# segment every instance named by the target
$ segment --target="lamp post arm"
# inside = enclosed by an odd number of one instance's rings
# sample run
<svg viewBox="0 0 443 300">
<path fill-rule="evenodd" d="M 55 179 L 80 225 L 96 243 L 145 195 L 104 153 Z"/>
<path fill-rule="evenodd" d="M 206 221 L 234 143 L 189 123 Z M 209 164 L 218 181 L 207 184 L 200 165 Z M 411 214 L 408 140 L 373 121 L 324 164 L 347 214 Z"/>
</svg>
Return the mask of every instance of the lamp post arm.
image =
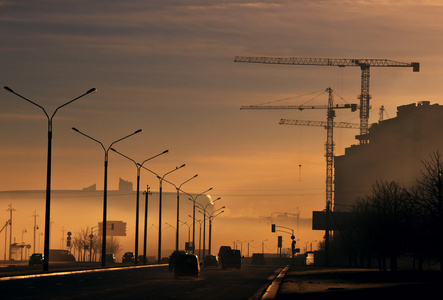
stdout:
<svg viewBox="0 0 443 300">
<path fill-rule="evenodd" d="M 4 90 L 5 90 L 12 93 L 17 96 L 23 99 L 40 108 L 41 108 L 48 119 L 48 120 L 51 119 L 44 108 L 40 105 L 25 97 L 17 93 L 10 88 L 6 86 L 5 85 Z"/>
<path fill-rule="evenodd" d="M 196 201 L 197 197 L 198 197 L 207 192 L 213 189 L 211 188 L 213 187 L 210 188 L 205 191 L 201 193 L 196 196 L 195 197 L 195 198 L 190 194 L 183 191 L 181 191 L 187 195 L 192 198 L 192 201 Z"/>
<path fill-rule="evenodd" d="M 221 197 L 218 197 L 216 200 L 212 201 L 212 204 L 215 204 L 215 202 L 221 200 Z"/>
<path fill-rule="evenodd" d="M 225 208 L 225 206 L 224 206 L 220 208 L 216 210 L 215 210 L 211 213 L 210 214 L 211 218 L 213 214 L 218 211 Z"/>
<path fill-rule="evenodd" d="M 142 129 L 140 129 L 128 135 L 117 140 L 113 142 L 112 142 L 108 148 L 109 150 L 112 146 L 112 145 L 125 139 L 131 136 L 142 132 Z"/>
<path fill-rule="evenodd" d="M 162 178 L 161 176 L 161 180 L 164 180 L 165 176 L 185 166 L 186 166 L 186 164 L 182 164 L 184 165 L 178 166 L 174 169 L 164 174 Z"/>
<path fill-rule="evenodd" d="M 201 209 L 205 211 L 206 209 L 206 207 L 202 207 L 204 206 L 199 203 L 195 202 L 195 205 Z"/>
<path fill-rule="evenodd" d="M 136 161 L 123 154 L 119 152 L 113 148 L 109 148 L 109 149 L 118 154 L 126 158 L 134 163 L 137 168 L 138 169 L 139 169 L 139 165 L 135 162 Z"/>
<path fill-rule="evenodd" d="M 163 152 L 152 157 L 145 160 L 140 164 L 138 164 L 140 167 L 143 166 L 144 163 L 161 155 L 165 154 L 169 152 L 169 150 L 167 150 L 163 151 Z"/>
<path fill-rule="evenodd" d="M 140 164 L 137 165 L 144 169 L 153 174 L 159 178 L 160 179 L 161 178 L 158 174 L 151 170 L 145 167 Z"/>
<path fill-rule="evenodd" d="M 72 126 L 72 130 L 79 133 L 80 134 L 100 144 L 103 149 L 105 152 L 106 154 L 107 152 L 107 151 L 103 144 L 101 142 L 94 138 L 78 130 L 77 128 L 73 127 Z"/>
<path fill-rule="evenodd" d="M 93 93 L 97 91 L 95 88 L 93 88 L 89 90 L 83 94 L 79 96 L 56 108 L 56 109 L 52 115 L 51 118 L 52 119 L 58 110 L 63 107 L 83 97 L 88 94 Z"/>
<path fill-rule="evenodd" d="M 213 219 L 223 213 L 225 212 L 223 211 L 222 211 L 217 214 L 213 216 L 210 217 Z"/>
<path fill-rule="evenodd" d="M 199 175 L 197 174 L 187 180 L 181 184 L 180 184 L 178 188 L 176 186 L 177 189 L 181 191 L 181 186 L 193 179 L 197 177 Z"/>
</svg>

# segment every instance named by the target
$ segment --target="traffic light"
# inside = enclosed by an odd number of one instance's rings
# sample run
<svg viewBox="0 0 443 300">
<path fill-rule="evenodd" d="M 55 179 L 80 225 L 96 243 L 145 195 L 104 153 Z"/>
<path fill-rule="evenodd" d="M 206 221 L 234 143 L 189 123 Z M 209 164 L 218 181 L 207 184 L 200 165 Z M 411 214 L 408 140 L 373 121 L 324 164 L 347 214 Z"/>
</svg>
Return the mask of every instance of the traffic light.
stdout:
<svg viewBox="0 0 443 300">
<path fill-rule="evenodd" d="M 73 234 L 69 231 L 68 233 L 67 231 L 67 247 L 71 247 L 71 234 Z"/>
<path fill-rule="evenodd" d="M 275 232 L 275 224 L 271 224 L 271 232 Z"/>
<path fill-rule="evenodd" d="M 278 236 L 278 248 L 282 248 L 282 236 Z"/>
<path fill-rule="evenodd" d="M 296 252 L 295 246 L 296 242 L 294 239 L 291 244 L 292 254 L 295 254 Z"/>
</svg>

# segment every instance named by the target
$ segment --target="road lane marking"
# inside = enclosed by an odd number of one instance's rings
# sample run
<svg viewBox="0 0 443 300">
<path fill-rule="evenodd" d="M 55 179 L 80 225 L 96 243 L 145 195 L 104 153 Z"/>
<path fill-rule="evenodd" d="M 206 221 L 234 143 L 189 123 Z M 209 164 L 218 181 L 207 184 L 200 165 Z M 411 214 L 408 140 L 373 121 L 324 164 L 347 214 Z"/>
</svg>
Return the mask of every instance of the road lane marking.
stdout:
<svg viewBox="0 0 443 300">
<path fill-rule="evenodd" d="M 86 270 L 70 271 L 60 272 L 46 273 L 40 274 L 20 275 L 16 276 L 0 277 L 0 281 L 4 281 L 21 279 L 25 279 L 42 277 L 59 276 L 77 274 L 89 273 L 98 272 L 103 272 L 112 271 L 123 270 L 139 268 L 147 268 L 156 267 L 167 266 L 167 264 L 162 264 L 158 265 L 146 265 L 126 267 L 109 268 L 97 269 Z"/>
</svg>

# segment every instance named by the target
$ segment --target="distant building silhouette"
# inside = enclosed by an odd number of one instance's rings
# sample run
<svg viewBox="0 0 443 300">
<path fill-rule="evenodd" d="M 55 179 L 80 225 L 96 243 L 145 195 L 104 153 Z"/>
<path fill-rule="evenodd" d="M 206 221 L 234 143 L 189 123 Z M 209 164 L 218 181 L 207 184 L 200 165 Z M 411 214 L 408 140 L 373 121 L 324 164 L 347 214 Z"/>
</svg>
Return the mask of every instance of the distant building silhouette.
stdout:
<svg viewBox="0 0 443 300">
<path fill-rule="evenodd" d="M 412 186 L 420 176 L 420 171 L 423 167 L 422 161 L 429 159 L 431 154 L 439 150 L 443 153 L 443 141 L 442 137 L 443 127 L 443 106 L 436 104 L 431 105 L 429 101 L 423 101 L 397 107 L 397 117 L 385 120 L 371 126 L 367 135 L 369 142 L 368 144 L 353 145 L 345 150 L 345 155 L 335 157 L 335 184 L 334 211 L 347 211 L 358 197 L 370 194 L 373 184 L 378 180 L 394 180 L 406 186 Z"/>
<path fill-rule="evenodd" d="M 119 191 L 133 191 L 133 183 L 128 181 L 122 180 L 124 179 L 119 178 Z"/>
<path fill-rule="evenodd" d="M 90 186 L 82 189 L 82 191 L 96 191 L 96 184 L 94 184 Z"/>
</svg>

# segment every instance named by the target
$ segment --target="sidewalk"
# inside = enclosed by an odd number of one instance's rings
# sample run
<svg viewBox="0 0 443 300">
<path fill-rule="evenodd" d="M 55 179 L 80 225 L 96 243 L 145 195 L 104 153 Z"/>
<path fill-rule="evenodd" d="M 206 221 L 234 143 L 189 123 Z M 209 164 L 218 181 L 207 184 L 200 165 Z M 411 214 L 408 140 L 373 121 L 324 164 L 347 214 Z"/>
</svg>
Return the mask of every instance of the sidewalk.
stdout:
<svg viewBox="0 0 443 300">
<path fill-rule="evenodd" d="M 443 277 L 440 271 L 425 271 L 421 272 L 415 271 L 382 272 L 377 270 L 367 269 L 339 268 L 307 267 L 303 267 L 291 266 L 287 272 L 280 286 L 276 299 L 293 299 L 295 296 L 298 299 L 310 298 L 308 299 L 323 299 L 326 297 L 336 296 L 342 299 L 349 299 L 364 296 L 378 297 L 395 294 L 396 298 L 401 297 L 407 297 L 407 299 L 416 296 L 424 297 L 434 295 L 438 292 L 441 293 Z"/>
</svg>

